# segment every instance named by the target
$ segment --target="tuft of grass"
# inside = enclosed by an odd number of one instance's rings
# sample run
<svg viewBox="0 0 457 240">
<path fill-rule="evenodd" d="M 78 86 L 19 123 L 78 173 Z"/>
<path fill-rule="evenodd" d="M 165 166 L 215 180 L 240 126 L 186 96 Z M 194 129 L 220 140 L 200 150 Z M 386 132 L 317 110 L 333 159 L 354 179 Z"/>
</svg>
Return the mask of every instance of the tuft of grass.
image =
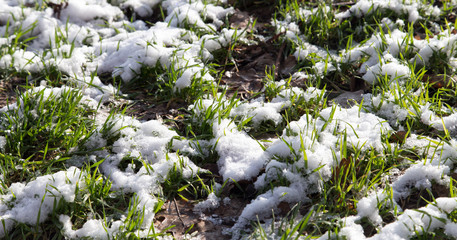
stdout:
<svg viewBox="0 0 457 240">
<path fill-rule="evenodd" d="M 72 150 L 93 133 L 94 129 L 94 121 L 93 116 L 95 109 L 87 105 L 84 101 L 83 96 L 80 91 L 69 88 L 64 88 L 54 91 L 50 89 L 43 88 L 27 91 L 18 97 L 16 106 L 9 107 L 7 111 L 0 113 L 0 135 L 5 137 L 5 142 L 4 150 L 5 154 L 10 155 L 10 159 L 20 160 L 13 165 L 22 165 L 23 169 L 27 169 L 32 173 L 42 174 L 51 172 L 62 167 Z M 22 181 L 26 179 L 16 179 L 12 182 L 18 180 Z"/>
</svg>

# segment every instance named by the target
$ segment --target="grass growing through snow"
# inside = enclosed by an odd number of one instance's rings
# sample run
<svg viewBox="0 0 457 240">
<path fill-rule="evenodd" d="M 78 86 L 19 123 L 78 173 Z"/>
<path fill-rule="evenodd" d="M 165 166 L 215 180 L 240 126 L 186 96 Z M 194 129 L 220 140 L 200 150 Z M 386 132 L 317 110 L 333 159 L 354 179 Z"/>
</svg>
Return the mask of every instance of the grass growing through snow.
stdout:
<svg viewBox="0 0 457 240">
<path fill-rule="evenodd" d="M 332 238 L 347 238 L 343 229 L 350 226 L 347 217 L 358 216 L 354 223 L 361 227 L 366 238 L 380 233 L 386 225 L 397 222 L 404 210 L 434 205 L 438 197 L 455 197 L 455 181 L 452 174 L 442 173 L 442 179 L 429 179 L 421 185 L 405 184 L 409 195 L 398 197 L 396 179 L 417 164 L 427 164 L 433 161 L 454 171 L 455 130 L 452 125 L 457 102 L 455 91 L 455 21 L 454 6 L 449 2 L 417 3 L 420 19 L 408 24 L 409 11 L 374 5 L 364 15 L 351 10 L 349 16 L 338 15 L 352 7 L 328 1 L 317 4 L 305 1 L 262 1 L 276 6 L 272 22 L 277 32 L 268 29 L 262 33 L 286 48 L 276 61 L 280 66 L 270 66 L 262 78 L 263 89 L 248 99 L 242 99 L 221 83 L 220 69 L 236 71 L 239 63 L 232 53 L 245 37 L 248 30 L 238 30 L 222 45 L 221 28 L 230 28 L 229 18 L 224 19 L 222 26 L 208 25 L 205 29 L 188 17 L 176 26 L 187 30 L 186 45 L 211 33 L 207 41 L 219 39 L 220 48 L 212 51 L 205 49 L 206 42 L 202 40 L 195 64 L 184 57 L 197 46 L 175 50 L 168 65 L 158 61 L 154 64 L 140 63 L 141 68 L 128 83 L 112 80 L 133 101 L 142 95 L 151 106 L 167 102 L 167 109 L 176 102 L 182 108 L 166 114 L 173 134 L 155 126 L 147 126 L 125 116 L 125 108 L 118 115 L 104 99 L 93 100 L 94 92 L 107 90 L 93 84 L 73 84 L 85 89 L 36 87 L 17 94 L 16 103 L 0 110 L 0 143 L 1 201 L 5 209 L 19 209 L 25 198 L 15 193 L 20 185 L 43 181 L 42 177 L 60 173 L 75 166 L 81 171 L 71 193 L 55 188 L 52 183 L 42 189 L 51 195 L 38 195 L 48 211 L 38 212 L 37 221 L 1 222 L 10 225 L 5 238 L 42 239 L 85 238 L 91 223 L 103 230 L 100 238 L 125 239 L 171 237 L 168 228 L 157 230 L 153 215 L 161 211 L 164 202 L 179 199 L 195 203 L 205 200 L 212 192 L 218 196 L 237 197 L 233 188 L 240 188 L 249 203 L 301 181 L 308 183 L 302 201 L 287 200 L 287 192 L 279 198 L 284 200 L 256 218 L 249 219 L 253 225 L 244 228 L 246 239 L 286 239 L 311 238 L 326 235 Z M 40 71 L 23 70 L 14 55 L 26 51 L 36 38 L 33 33 L 37 27 L 37 21 L 25 28 L 15 19 L 2 24 L 5 29 L 0 48 L 1 70 L 2 82 L 15 77 L 26 78 L 35 84 L 45 79 L 48 86 L 72 85 L 70 75 L 57 67 L 61 59 L 71 59 L 79 45 L 92 46 L 94 42 L 69 40 L 70 21 L 54 31 L 54 41 L 43 52 L 32 55 L 41 61 Z M 236 126 L 236 130 L 256 140 L 271 155 L 255 180 L 264 179 L 265 183 L 222 180 L 217 171 L 201 169 L 218 163 L 218 141 L 215 126 L 227 118 Z M 344 125 L 346 120 L 337 117 L 341 108 L 329 105 L 334 95 L 362 89 L 365 95 L 358 103 L 358 113 L 348 117 L 355 120 L 361 113 L 373 114 L 384 119 L 393 128 L 381 132 L 379 146 L 370 146 L 372 139 L 354 141 L 363 135 L 357 131 L 362 123 Z M 415 226 L 411 231 L 412 238 L 451 237 L 442 227 L 432 229 Z M 297 60 L 290 77 L 280 80 L 276 71 L 290 54 Z M 377 211 L 382 222 L 377 222 L 362 211 L 367 201 L 375 192 L 377 197 L 371 211 Z M 178 89 L 175 84 L 194 67 L 203 67 L 190 73 L 189 85 Z M 251 113 L 260 109 L 276 113 L 280 118 L 254 120 L 264 112 Z M 403 75 L 398 75 L 385 67 L 392 63 L 409 70 Z M 368 70 L 374 75 L 372 83 L 358 87 Z M 316 165 L 315 160 L 325 147 L 330 152 L 329 157 Z M 253 103 L 246 116 L 232 113 Z M 214 16 L 206 18 L 205 11 L 199 12 L 204 24 L 209 24 Z M 122 183 L 129 182 L 149 184 L 149 189 Z M 455 217 L 450 214 L 437 220 L 455 222 Z M 124 23 L 126 30 L 114 28 L 114 32 L 135 32 Z M 243 1 L 236 4 L 247 9 L 254 3 Z M 441 15 L 433 14 L 431 6 L 442 8 Z M 287 152 L 276 151 L 272 147 L 283 144 Z M 160 5 L 162 20 L 168 14 Z M 160 147 L 142 144 L 155 141 Z M 205 7 L 218 1 L 203 1 Z M 258 37 L 261 31 L 247 33 Z M 40 220 L 40 214 L 47 214 L 46 220 Z M 163 43 L 167 48 L 175 43 Z M 98 73 L 92 72 L 92 82 Z M 430 49 L 430 54 L 419 49 Z M 294 86 L 297 81 L 304 85 Z M 272 107 L 276 102 L 283 105 Z"/>
</svg>

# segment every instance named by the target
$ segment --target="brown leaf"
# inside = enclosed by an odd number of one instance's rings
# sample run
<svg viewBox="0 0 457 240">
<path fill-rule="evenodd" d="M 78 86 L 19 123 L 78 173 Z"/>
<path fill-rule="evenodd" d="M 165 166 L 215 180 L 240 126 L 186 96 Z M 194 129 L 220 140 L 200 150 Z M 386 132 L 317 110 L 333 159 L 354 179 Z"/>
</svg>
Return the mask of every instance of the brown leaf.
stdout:
<svg viewBox="0 0 457 240">
<path fill-rule="evenodd" d="M 455 77 L 443 74 L 424 74 L 423 78 L 422 79 L 423 82 L 427 82 L 431 85 L 430 86 L 436 89 L 442 88 L 447 86 L 452 82 L 457 82 L 457 80 Z"/>
<path fill-rule="evenodd" d="M 203 220 L 199 221 L 196 225 L 197 230 L 202 233 L 203 232 L 209 232 L 214 230 L 214 224 L 210 222 L 212 221 L 206 221 Z"/>
<path fill-rule="evenodd" d="M 249 13 L 236 9 L 233 15 L 232 15 L 229 20 L 231 29 L 232 28 L 243 29 L 248 29 L 248 31 L 252 31 L 252 27 L 251 20 Z"/>
<path fill-rule="evenodd" d="M 350 167 L 352 159 L 351 157 L 347 157 L 349 158 L 345 158 L 341 159 L 341 160 L 338 166 L 337 165 L 332 173 L 332 180 L 333 182 L 337 182 L 340 176 L 340 174 L 344 174 L 345 170 Z"/>
<path fill-rule="evenodd" d="M 231 72 L 222 78 L 221 81 L 229 86 L 232 90 L 236 90 L 240 93 L 253 93 L 261 91 L 263 87 L 262 76 L 258 75 L 255 69 L 251 69 L 247 70 L 248 71 L 243 70 L 239 72 Z"/>
<path fill-rule="evenodd" d="M 265 53 L 258 57 L 250 63 L 246 65 L 246 68 L 253 68 L 258 71 L 261 72 L 265 71 L 265 67 L 268 66 L 272 67 L 275 63 L 275 57 L 270 53 Z"/>
<path fill-rule="evenodd" d="M 363 95 L 364 91 L 362 90 L 358 90 L 360 91 L 350 92 L 348 91 L 343 93 L 331 100 L 332 101 L 337 104 L 344 108 L 349 108 L 353 106 L 357 103 L 361 103 L 361 102 L 363 99 Z"/>
<path fill-rule="evenodd" d="M 285 215 L 286 214 L 291 211 L 291 209 L 289 203 L 283 201 L 279 203 L 277 207 L 279 207 L 277 208 L 281 210 L 281 212 L 280 213 Z"/>
<path fill-rule="evenodd" d="M 291 55 L 287 57 L 281 65 L 280 68 L 280 73 L 283 75 L 288 75 L 292 73 L 294 69 L 294 68 L 297 64 L 297 60 L 296 60 L 295 56 Z"/>
<path fill-rule="evenodd" d="M 407 132 L 405 131 L 398 131 L 394 133 L 389 137 L 389 142 L 398 143 L 404 143 L 406 139 L 407 135 Z"/>
</svg>

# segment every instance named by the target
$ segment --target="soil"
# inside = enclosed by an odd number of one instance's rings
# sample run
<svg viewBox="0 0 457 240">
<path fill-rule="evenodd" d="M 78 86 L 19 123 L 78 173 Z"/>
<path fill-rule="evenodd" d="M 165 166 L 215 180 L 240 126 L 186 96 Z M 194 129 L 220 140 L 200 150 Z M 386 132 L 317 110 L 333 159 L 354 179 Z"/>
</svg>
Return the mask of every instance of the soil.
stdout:
<svg viewBox="0 0 457 240">
<path fill-rule="evenodd" d="M 297 63 L 297 59 L 285 50 L 288 47 L 284 43 L 280 44 L 278 40 L 284 33 L 275 33 L 270 24 L 272 13 L 276 10 L 274 6 L 257 6 L 254 1 L 245 0 L 229 21 L 231 26 L 264 35 L 266 40 L 260 41 L 255 45 L 246 45 L 236 46 L 231 53 L 234 59 L 225 59 L 225 61 L 233 60 L 233 65 L 220 70 L 225 72 L 221 79 L 221 83 L 230 86 L 229 94 L 236 94 L 242 99 L 250 99 L 263 90 L 266 72 L 276 79 L 284 79 L 292 74 Z M 164 231 L 173 235 L 176 239 L 180 239 L 186 234 L 197 235 L 205 239 L 231 239 L 228 231 L 235 223 L 242 210 L 249 204 L 256 194 L 252 182 L 238 182 L 239 188 L 230 183 L 223 192 L 222 196 L 230 196 L 230 204 L 225 205 L 222 200 L 219 207 L 207 212 L 194 212 L 195 201 L 186 201 L 182 199 L 171 199 L 167 201 L 156 215 L 154 225 L 157 231 Z M 178 129 L 182 127 L 177 125 L 186 113 L 187 104 L 175 99 L 165 102 L 158 103 L 144 90 L 134 97 L 128 99 L 129 103 L 127 114 L 145 121 L 155 119 L 163 120 L 167 124 Z M 13 77 L 6 79 L 0 79 L 0 108 L 16 101 L 16 92 L 24 90 L 25 79 L 17 77 Z M 427 192 L 418 191 L 402 202 L 402 209 L 415 208 L 425 205 L 431 198 Z M 347 88 L 348 92 L 361 95 L 367 87 L 355 75 Z M 440 185 L 434 185 L 432 191 L 435 196 L 448 196 L 449 189 Z M 389 141 L 394 142 L 403 142 L 406 134 L 399 131 L 392 135 Z M 305 79 L 293 79 L 290 85 L 305 88 L 306 86 Z M 278 206 L 283 215 L 292 208 L 285 202 Z M 430 77 L 430 82 L 436 83 L 437 88 L 447 81 Z M 214 164 L 210 166 L 202 166 L 217 175 L 217 166 Z M 335 1 L 342 6 L 349 6 L 353 2 Z M 374 230 L 367 229 L 366 235 L 372 235 Z M 61 6 L 55 10 L 55 14 L 60 15 Z M 255 27 L 250 23 L 256 18 Z M 260 136 L 259 138 L 268 137 L 273 136 Z M 158 19 L 151 19 L 152 23 Z M 348 103 L 345 98 L 343 103 Z"/>
<path fill-rule="evenodd" d="M 237 218 L 241 213 L 242 209 L 251 201 L 240 198 L 235 198 L 230 200 L 230 204 L 221 203 L 221 206 L 210 212 L 202 212 L 194 211 L 195 203 L 191 201 L 179 200 L 168 200 L 163 206 L 162 210 L 156 216 L 154 225 L 158 231 L 165 231 L 171 234 L 177 239 L 181 239 L 186 234 L 197 235 L 208 240 L 213 239 L 226 240 L 231 239 L 229 229 L 234 225 Z M 168 228 L 174 225 L 173 228 L 166 230 Z"/>
<path fill-rule="evenodd" d="M 21 92 L 25 90 L 24 85 L 26 84 L 26 80 L 24 78 L 16 77 L 10 77 L 12 78 L 4 79 L 0 79 L 0 108 L 1 108 L 9 104 L 16 102 L 16 100 L 17 92 Z"/>
</svg>

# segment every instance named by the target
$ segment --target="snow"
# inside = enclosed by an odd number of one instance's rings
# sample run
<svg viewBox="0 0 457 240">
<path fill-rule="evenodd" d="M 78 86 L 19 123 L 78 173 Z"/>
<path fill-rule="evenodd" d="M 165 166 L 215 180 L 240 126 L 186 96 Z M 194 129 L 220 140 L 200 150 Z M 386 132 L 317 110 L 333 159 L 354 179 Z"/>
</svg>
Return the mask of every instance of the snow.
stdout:
<svg viewBox="0 0 457 240">
<path fill-rule="evenodd" d="M 416 164 L 406 170 L 405 173 L 392 184 L 392 187 L 394 191 L 394 197 L 397 201 L 401 198 L 406 198 L 410 193 L 410 189 L 414 188 L 422 190 L 425 189 L 431 189 L 432 183 L 443 185 L 447 185 L 449 181 L 447 174 L 449 173 L 449 167 L 445 166 L 436 166 L 429 164 Z"/>
<path fill-rule="evenodd" d="M 119 228 L 121 224 L 121 221 L 117 221 L 113 222 L 111 227 L 107 227 L 103 221 L 99 220 L 92 219 L 87 221 L 83 224 L 82 228 L 75 230 L 72 229 L 73 225 L 69 216 L 65 215 L 60 215 L 59 220 L 63 226 L 64 234 L 66 238 L 71 239 L 91 238 L 103 240 L 104 239 L 109 239 L 113 237 L 115 233 L 119 231 Z"/>
<path fill-rule="evenodd" d="M 55 202 L 63 201 L 70 203 L 74 201 L 76 188 L 84 188 L 84 181 L 79 181 L 83 173 L 77 168 L 71 167 L 65 171 L 60 171 L 51 175 L 41 176 L 26 184 L 22 183 L 13 183 L 8 189 L 6 194 L 0 195 L 0 218 L 4 223 L 0 229 L 0 236 L 3 236 L 12 229 L 17 222 L 33 225 L 38 222 L 40 223 L 44 222 L 54 209 Z"/>
<path fill-rule="evenodd" d="M 408 14 L 408 22 L 415 22 L 427 16 L 435 18 L 438 17 L 440 13 L 440 9 L 435 6 L 433 7 L 429 5 L 423 4 L 421 2 L 413 1 L 389 0 L 362 0 L 359 1 L 346 11 L 339 14 L 338 13 L 336 17 L 340 19 L 347 18 L 354 16 L 358 18 L 371 14 L 375 11 L 380 10 L 384 12 L 388 10 L 394 11 L 399 17 L 403 14 Z M 426 14 L 424 17 L 419 14 L 420 10 L 424 11 Z"/>
<path fill-rule="evenodd" d="M 407 239 L 413 236 L 414 231 L 420 233 L 424 230 L 432 231 L 437 228 L 443 228 L 446 224 L 439 220 L 439 219 L 447 217 L 440 209 L 430 204 L 425 207 L 419 208 L 418 211 L 407 209 L 404 213 L 400 215 L 396 221 L 385 226 L 380 229 L 379 233 L 368 239 Z"/>
<path fill-rule="evenodd" d="M 339 155 L 337 145 L 340 140 L 334 133 L 347 132 L 348 142 L 356 148 L 366 149 L 373 148 L 382 149 L 381 137 L 383 133 L 389 130 L 390 126 L 383 120 L 370 113 L 361 112 L 356 106 L 349 109 L 338 108 L 327 108 L 322 110 L 318 119 L 313 119 L 306 114 L 298 121 L 289 123 L 290 129 L 285 129 L 282 137 L 266 150 L 278 160 L 273 159 L 267 163 L 264 174 L 260 175 L 255 183 L 256 189 L 261 189 L 281 177 L 291 183 L 289 187 L 284 186 L 276 187 L 266 193 L 260 195 L 249 204 L 243 211 L 238 222 L 232 229 L 240 229 L 251 220 L 255 220 L 255 217 L 264 218 L 269 217 L 271 213 L 270 209 L 274 209 L 282 200 L 291 203 L 299 201 L 305 201 L 309 200 L 309 195 L 320 191 L 321 181 L 329 178 L 331 174 L 330 168 L 335 164 L 333 155 Z M 290 164 L 278 161 L 285 158 L 291 158 L 294 163 Z M 308 173 L 304 177 L 300 171 Z M 325 128 L 326 122 L 331 123 Z M 375 215 L 374 220 L 378 221 Z M 316 173 L 315 169 L 319 169 Z"/>
<path fill-rule="evenodd" d="M 363 217 L 367 217 L 374 225 L 378 226 L 382 224 L 382 219 L 380 215 L 379 214 L 379 210 L 377 206 L 378 204 L 384 200 L 387 196 L 386 194 L 382 192 L 377 192 L 379 193 L 372 194 L 367 197 L 362 198 L 357 204 L 357 216 Z"/>
<path fill-rule="evenodd" d="M 208 196 L 206 200 L 198 203 L 195 205 L 193 211 L 196 212 L 204 212 L 204 211 L 216 209 L 220 204 L 220 198 L 218 198 L 214 192 L 211 192 Z"/>
<path fill-rule="evenodd" d="M 432 203 L 418 209 L 401 210 L 397 203 L 410 196 L 413 190 L 430 190 L 436 184 L 449 187 L 450 175 L 456 172 L 454 163 L 457 158 L 457 141 L 455 137 L 457 118 L 455 106 L 443 106 L 441 111 L 449 114 L 442 116 L 421 87 L 407 86 L 417 74 L 411 65 L 433 66 L 435 56 L 443 56 L 454 72 L 457 65 L 456 56 L 457 35 L 434 26 L 429 27 L 436 35 L 425 39 L 415 39 L 404 29 L 407 24 L 440 17 L 440 8 L 419 1 L 381 0 L 360 0 L 346 11 L 335 15 L 338 20 L 361 18 L 379 10 L 382 17 L 379 23 L 384 32 L 374 34 L 367 40 L 337 52 L 308 43 L 300 28 L 300 24 L 290 15 L 271 21 L 274 27 L 293 43 L 292 55 L 299 61 L 313 61 L 312 72 L 294 72 L 293 79 L 317 80 L 341 70 L 343 64 L 349 64 L 370 85 L 385 85 L 389 91 L 364 93 L 360 92 L 343 94 L 334 100 L 340 104 L 326 107 L 323 96 L 329 92 L 310 86 L 305 89 L 294 87 L 285 88 L 286 80 L 274 82 L 279 94 L 269 101 L 262 95 L 249 100 L 231 100 L 221 95 L 199 98 L 188 109 L 196 126 L 212 126 L 206 139 L 187 139 L 160 120 L 144 121 L 120 114 L 110 114 L 106 106 L 115 101 L 121 92 L 95 75 L 107 74 L 127 82 L 156 81 L 159 77 L 173 75 L 171 91 L 178 94 L 200 79 L 211 84 L 218 82 L 209 70 L 216 50 L 231 47 L 235 39 L 244 39 L 245 34 L 224 26 L 226 20 L 235 10 L 222 1 L 184 0 L 125 0 L 118 1 L 96 0 L 70 0 L 58 15 L 42 1 L 0 1 L 0 68 L 35 74 L 54 68 L 63 74 L 62 80 L 69 83 L 61 87 L 47 86 L 46 81 L 24 93 L 32 95 L 40 92 L 47 98 L 59 98 L 67 91 L 74 91 L 83 96 L 82 105 L 93 110 L 96 129 L 82 146 L 72 149 L 66 165 L 68 169 L 39 176 L 27 182 L 16 182 L 2 188 L 0 199 L 0 219 L 5 220 L 0 230 L 0 236 L 4 236 L 19 223 L 32 225 L 46 221 L 53 212 L 54 201 L 74 202 L 76 189 L 84 189 L 86 173 L 81 170 L 86 164 L 100 163 L 99 169 L 111 186 L 111 190 L 130 194 L 137 204 L 129 206 L 144 217 L 141 227 L 135 234 L 147 239 L 149 227 L 154 224 L 155 208 L 160 201 L 161 185 L 173 171 L 178 171 L 184 179 L 194 178 L 201 169 L 192 161 L 193 157 L 216 156 L 216 163 L 223 181 L 252 181 L 259 194 L 245 207 L 231 230 L 239 233 L 253 220 L 268 220 L 281 203 L 311 202 L 313 196 L 322 192 L 324 184 L 331 179 L 333 170 L 345 157 L 345 149 L 360 151 L 361 155 L 374 154 L 387 161 L 385 155 L 392 154 L 401 147 L 419 159 L 403 159 L 404 169 L 394 169 L 376 189 L 356 198 L 357 215 L 341 218 L 339 232 L 321 235 L 321 239 L 344 237 L 351 239 L 366 239 L 361 222 L 364 217 L 379 229 L 370 239 L 406 239 L 425 230 L 443 229 L 448 237 L 457 237 L 457 225 L 448 216 L 457 209 L 457 199 L 438 197 Z M 59 215 L 65 237 L 71 239 L 89 238 L 110 239 L 123 230 L 126 211 L 119 220 L 107 222 L 103 219 L 89 218 L 76 230 L 69 215 Z M 298 99 L 316 107 L 289 123 L 280 136 L 266 144 L 251 136 L 249 130 L 259 128 L 271 121 L 276 128 L 284 124 L 283 110 L 294 106 Z M 450 133 L 448 138 L 420 136 L 420 130 L 411 131 L 404 143 L 390 143 L 386 138 L 395 131 L 407 129 L 407 124 L 422 124 L 436 130 Z M 221 200 L 216 191 L 194 206 L 194 211 L 203 212 L 219 208 Z M 380 213 L 381 207 L 389 208 L 388 201 L 401 213 L 390 224 L 384 224 Z M 27 46 L 8 51 L 22 30 L 30 29 L 21 39 L 30 38 Z M 17 103 L 1 108 L 0 115 L 14 108 L 39 116 L 35 109 L 26 109 Z M 305 21 L 320 9 L 299 8 L 296 13 Z M 156 17 L 159 6 L 163 8 L 165 20 L 149 24 L 142 20 Z M 1 129 L 5 136 L 0 136 L 0 152 L 6 153 L 8 129 Z M 126 8 L 134 11 L 131 22 L 123 13 Z M 347 98 L 354 98 L 359 104 L 347 105 Z M 37 4 L 37 8 L 22 6 L 23 2 Z M 144 70 L 157 73 L 145 79 Z M 87 155 L 76 155 L 81 149 L 88 150 Z M 225 197 L 223 203 L 230 206 L 230 198 Z M 240 123 L 250 119 L 246 127 Z"/>
<path fill-rule="evenodd" d="M 7 144 L 6 137 L 2 136 L 0 136 L 0 149 L 2 152 L 5 151 L 5 145 Z"/>
<path fill-rule="evenodd" d="M 213 131 L 215 134 L 214 144 L 216 145 L 215 149 L 219 156 L 218 164 L 219 168 L 219 172 L 222 176 L 224 181 L 228 179 L 236 181 L 245 180 L 249 180 L 258 175 L 261 169 L 269 157 L 268 153 L 263 150 L 261 145 L 257 141 L 246 134 L 246 133 L 238 131 L 231 121 L 232 120 L 224 119 L 219 123 L 215 122 L 213 126 Z"/>
</svg>

